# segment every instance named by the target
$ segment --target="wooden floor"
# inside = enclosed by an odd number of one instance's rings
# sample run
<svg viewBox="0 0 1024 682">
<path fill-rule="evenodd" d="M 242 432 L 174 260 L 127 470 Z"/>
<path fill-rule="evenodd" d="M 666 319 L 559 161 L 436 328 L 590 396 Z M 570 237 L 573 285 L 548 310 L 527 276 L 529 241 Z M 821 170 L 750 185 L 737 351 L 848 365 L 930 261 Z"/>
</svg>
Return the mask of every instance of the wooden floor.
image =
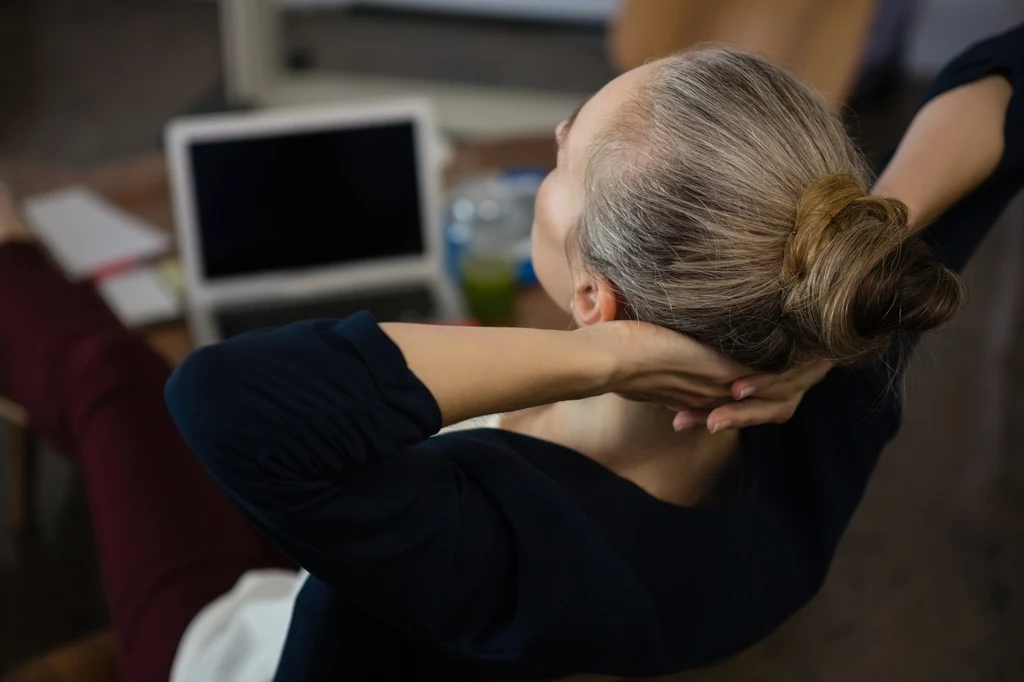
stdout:
<svg viewBox="0 0 1024 682">
<path fill-rule="evenodd" d="M 827 681 L 900 680 L 1013 682 L 1024 677 L 1024 391 L 1012 387 L 1024 385 L 1024 303 L 1024 209 L 1019 204 L 1007 215 L 968 269 L 973 293 L 969 309 L 951 329 L 928 340 L 917 352 L 906 388 L 908 404 L 903 432 L 887 451 L 819 597 L 768 640 L 728 662 L 676 678 L 690 680 Z M 0 167 L 24 158 L 57 164 L 88 165 L 154 151 L 163 120 L 202 99 L 218 83 L 216 17 L 212 3 L 147 0 L 5 0 L 0 5 Z M 322 62 L 377 72 L 567 89 L 595 90 L 611 74 L 602 53 L 602 37 L 595 31 L 373 15 L 346 21 L 312 16 L 296 18 L 290 30 L 296 44 L 311 48 Z M 42 457 L 41 531 L 34 540 L 18 542 L 0 535 L 0 673 L 22 658 L 104 626 L 103 595 L 89 533 L 88 508 L 74 470 L 52 452 Z M 877 153 L 901 130 L 917 90 L 908 86 L 898 95 L 852 117 L 868 148 Z M 397 41 L 412 58 L 398 59 Z"/>
</svg>

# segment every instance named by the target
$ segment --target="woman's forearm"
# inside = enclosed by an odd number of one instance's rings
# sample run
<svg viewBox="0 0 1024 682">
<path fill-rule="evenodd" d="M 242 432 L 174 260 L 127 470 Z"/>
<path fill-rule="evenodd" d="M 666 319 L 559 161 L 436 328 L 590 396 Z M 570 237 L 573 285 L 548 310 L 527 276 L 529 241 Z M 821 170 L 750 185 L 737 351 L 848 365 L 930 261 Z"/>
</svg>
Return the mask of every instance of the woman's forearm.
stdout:
<svg viewBox="0 0 1024 682">
<path fill-rule="evenodd" d="M 895 154 L 876 184 L 875 193 L 900 199 L 910 208 L 911 224 L 920 231 L 981 184 L 996 169 L 1003 154 L 1006 111 L 1013 93 L 1010 83 L 1001 76 L 990 76 L 941 94 L 924 106 L 911 123 Z"/>
<path fill-rule="evenodd" d="M 445 426 L 482 415 L 511 411 L 544 404 L 587 397 L 602 392 L 613 373 L 614 355 L 606 352 L 587 333 L 521 329 L 459 327 L 391 323 L 380 326 L 401 350 L 411 371 L 426 385 L 438 403 Z"/>
</svg>

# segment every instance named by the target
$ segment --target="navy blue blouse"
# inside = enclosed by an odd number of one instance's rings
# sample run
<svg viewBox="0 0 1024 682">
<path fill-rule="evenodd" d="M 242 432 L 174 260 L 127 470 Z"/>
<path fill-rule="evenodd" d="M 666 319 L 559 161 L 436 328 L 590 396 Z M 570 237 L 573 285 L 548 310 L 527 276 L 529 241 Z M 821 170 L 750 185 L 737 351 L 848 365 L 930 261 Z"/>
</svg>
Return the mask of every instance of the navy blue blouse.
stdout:
<svg viewBox="0 0 1024 682">
<path fill-rule="evenodd" d="M 592 460 L 564 447 L 508 431 L 480 429 L 437 436 L 441 415 L 432 395 L 408 369 L 401 353 L 367 313 L 341 320 L 315 320 L 240 337 L 195 352 L 167 385 L 167 405 L 190 446 L 239 507 L 271 540 L 312 574 L 298 598 L 277 680 L 540 679 L 585 672 L 625 675 L 665 674 L 732 654 L 768 635 L 816 593 L 883 448 L 899 428 L 900 407 L 887 366 L 835 370 L 808 394 L 790 423 L 745 429 L 741 434 L 745 481 L 740 498 L 721 508 L 682 508 L 662 502 Z M 1008 76 L 1015 87 L 1007 128 L 1007 151 L 997 173 L 926 232 L 944 263 L 960 269 L 1024 179 L 1024 27 L 972 48 L 942 72 L 928 97 L 997 71 Z"/>
</svg>

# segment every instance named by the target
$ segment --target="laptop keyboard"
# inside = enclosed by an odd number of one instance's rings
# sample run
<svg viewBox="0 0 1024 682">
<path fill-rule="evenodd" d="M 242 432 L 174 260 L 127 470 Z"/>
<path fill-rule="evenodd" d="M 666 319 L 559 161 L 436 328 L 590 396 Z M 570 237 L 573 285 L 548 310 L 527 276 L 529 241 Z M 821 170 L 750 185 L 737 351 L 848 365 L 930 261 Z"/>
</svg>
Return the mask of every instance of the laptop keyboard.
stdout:
<svg viewBox="0 0 1024 682">
<path fill-rule="evenodd" d="M 222 309 L 214 314 L 222 338 L 228 338 L 253 330 L 283 326 L 301 320 L 320 318 L 343 318 L 363 310 L 369 310 L 380 322 L 424 322 L 438 319 L 438 307 L 432 291 L 427 286 L 373 293 L 361 293 L 357 295 L 322 297 L 306 300 Z"/>
</svg>

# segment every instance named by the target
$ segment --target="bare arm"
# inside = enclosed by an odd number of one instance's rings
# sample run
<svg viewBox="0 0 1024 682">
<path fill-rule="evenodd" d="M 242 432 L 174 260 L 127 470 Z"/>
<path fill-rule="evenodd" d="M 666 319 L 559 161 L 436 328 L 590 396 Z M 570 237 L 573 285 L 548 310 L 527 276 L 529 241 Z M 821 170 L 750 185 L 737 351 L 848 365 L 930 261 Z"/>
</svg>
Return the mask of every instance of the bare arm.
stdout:
<svg viewBox="0 0 1024 682">
<path fill-rule="evenodd" d="M 729 395 L 729 383 L 743 372 L 690 338 L 654 325 L 618 320 L 569 332 L 522 329 L 454 327 L 393 323 L 380 326 L 401 350 L 411 371 L 429 388 L 441 411 L 443 423 L 447 425 L 478 416 L 509 411 L 612 392 L 623 393 L 675 409 L 718 402 Z"/>
<path fill-rule="evenodd" d="M 516 410 L 547 403 L 583 398 L 600 392 L 611 376 L 613 359 L 597 344 L 588 343 L 586 336 L 574 332 L 521 329 L 452 327 L 396 323 L 385 323 L 380 327 L 400 348 L 410 369 L 427 387 L 438 403 L 444 424 L 448 425 L 479 416 Z"/>
<path fill-rule="evenodd" d="M 913 119 L 893 158 L 876 184 L 875 193 L 900 199 L 909 206 L 912 225 L 919 231 L 980 185 L 997 167 L 1004 151 L 1004 131 L 1007 109 L 1014 90 L 1003 76 L 993 75 L 956 88 L 940 95 L 924 106 Z"/>
</svg>

